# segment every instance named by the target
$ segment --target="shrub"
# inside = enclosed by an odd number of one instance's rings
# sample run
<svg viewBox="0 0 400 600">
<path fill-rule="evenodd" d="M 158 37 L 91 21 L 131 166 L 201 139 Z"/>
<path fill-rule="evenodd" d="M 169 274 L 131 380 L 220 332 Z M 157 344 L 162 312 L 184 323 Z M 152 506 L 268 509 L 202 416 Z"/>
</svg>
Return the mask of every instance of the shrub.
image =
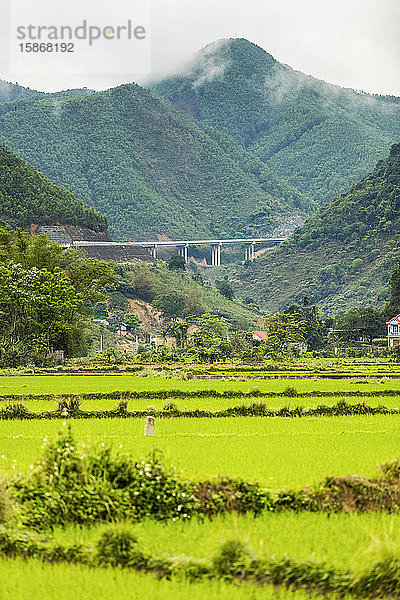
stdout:
<svg viewBox="0 0 400 600">
<path fill-rule="evenodd" d="M 194 495 L 191 485 L 179 479 L 175 471 L 165 467 L 159 455 L 155 454 L 140 462 L 135 462 L 128 457 L 118 455 L 113 457 L 109 448 L 102 448 L 98 451 L 83 455 L 78 452 L 69 429 L 53 443 L 47 446 L 31 475 L 15 482 L 13 489 L 13 494 L 21 505 L 23 523 L 27 526 L 39 529 L 70 523 L 88 524 L 104 521 L 123 520 L 128 519 L 136 521 L 146 518 L 161 520 L 189 519 L 198 507 L 198 502 Z"/>
<path fill-rule="evenodd" d="M 226 511 L 242 513 L 251 512 L 255 514 L 259 514 L 265 510 L 271 510 L 273 503 L 271 496 L 268 492 L 261 490 L 258 484 L 254 484 L 248 483 L 240 479 L 221 478 L 215 481 L 207 481 L 195 484 L 195 493 L 200 503 L 200 512 L 209 517 Z"/>
<path fill-rule="evenodd" d="M 136 566 L 144 562 L 144 555 L 136 548 L 137 540 L 133 535 L 126 531 L 121 531 L 109 530 L 103 534 L 97 543 L 96 551 L 98 564 L 110 566 L 120 566 L 125 567 L 133 564 Z"/>
<path fill-rule="evenodd" d="M 251 559 L 249 552 L 242 542 L 233 540 L 230 540 L 223 544 L 218 555 L 213 558 L 212 563 L 213 570 L 217 577 L 225 579 L 232 579 L 246 571 Z"/>
</svg>

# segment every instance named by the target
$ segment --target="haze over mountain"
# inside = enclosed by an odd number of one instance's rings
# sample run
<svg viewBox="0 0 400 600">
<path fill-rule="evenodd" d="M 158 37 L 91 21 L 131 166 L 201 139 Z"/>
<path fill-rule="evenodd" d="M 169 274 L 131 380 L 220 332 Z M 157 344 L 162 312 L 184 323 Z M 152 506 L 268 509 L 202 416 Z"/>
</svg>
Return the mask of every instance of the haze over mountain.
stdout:
<svg viewBox="0 0 400 600">
<path fill-rule="evenodd" d="M 392 146 L 389 157 L 378 162 L 374 170 L 359 182 L 353 185 L 348 192 L 338 197 L 312 217 L 278 248 L 265 254 L 253 263 L 248 263 L 238 269 L 234 277 L 235 283 L 242 295 L 251 297 L 270 310 L 282 308 L 299 301 L 306 295 L 313 303 L 318 302 L 327 313 L 334 314 L 353 307 L 382 304 L 388 292 L 388 280 L 399 259 L 400 235 L 400 143 Z"/>
<path fill-rule="evenodd" d="M 87 88 L 73 89 L 63 90 L 59 92 L 53 92 L 49 93 L 38 91 L 33 89 L 9 82 L 0 79 L 0 105 L 4 105 L 6 103 L 11 103 L 22 100 L 32 100 L 50 96 L 55 97 L 66 94 L 71 95 L 86 95 L 93 92 Z"/>
<path fill-rule="evenodd" d="M 145 239 L 159 235 L 174 237 L 265 235 L 276 228 L 289 227 L 312 208 L 310 200 L 280 178 L 268 167 L 229 137 L 199 122 L 137 85 L 130 84 L 84 97 L 48 96 L 39 101 L 22 101 L 12 110 L 6 110 L 0 117 L 0 140 L 60 185 L 65 187 L 107 216 L 111 234 L 120 239 Z"/>
<path fill-rule="evenodd" d="M 55 225 L 64 224 L 81 226 L 97 231 L 105 231 L 107 227 L 106 219 L 92 208 L 76 198 L 69 192 L 59 187 L 14 154 L 4 145 L 0 143 L 0 226 L 28 228 L 30 224 L 49 225 Z"/>
<path fill-rule="evenodd" d="M 229 39 L 207 45 L 182 72 L 149 85 L 154 91 L 197 119 L 229 134 L 296 187 L 319 203 L 323 203 L 344 191 L 373 167 L 377 160 L 385 156 L 391 144 L 400 141 L 400 98 L 376 96 L 339 87 L 303 74 L 277 61 L 263 49 L 244 39 Z"/>
</svg>

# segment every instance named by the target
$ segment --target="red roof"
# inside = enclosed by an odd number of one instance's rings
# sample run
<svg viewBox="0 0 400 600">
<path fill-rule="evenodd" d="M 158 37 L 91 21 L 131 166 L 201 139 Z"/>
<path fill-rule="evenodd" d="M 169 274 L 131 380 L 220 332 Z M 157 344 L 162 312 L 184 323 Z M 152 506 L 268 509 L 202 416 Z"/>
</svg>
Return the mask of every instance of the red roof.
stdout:
<svg viewBox="0 0 400 600">
<path fill-rule="evenodd" d="M 256 337 L 257 337 L 262 340 L 267 340 L 268 338 L 268 333 L 265 331 L 253 331 L 253 336 Z"/>
<path fill-rule="evenodd" d="M 400 313 L 398 314 L 390 319 L 390 320 L 386 322 L 386 324 L 390 324 L 393 321 L 398 320 L 396 321 L 400 322 Z"/>
</svg>

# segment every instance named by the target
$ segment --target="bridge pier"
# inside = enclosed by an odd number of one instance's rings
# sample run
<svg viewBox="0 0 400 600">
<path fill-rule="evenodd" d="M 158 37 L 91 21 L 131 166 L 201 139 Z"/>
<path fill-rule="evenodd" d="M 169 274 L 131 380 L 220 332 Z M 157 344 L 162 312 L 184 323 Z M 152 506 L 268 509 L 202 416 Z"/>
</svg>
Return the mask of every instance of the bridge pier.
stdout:
<svg viewBox="0 0 400 600">
<path fill-rule="evenodd" d="M 245 260 L 254 260 L 255 258 L 255 243 L 253 242 L 249 245 L 245 246 Z"/>
<path fill-rule="evenodd" d="M 187 244 L 184 246 L 179 246 L 178 249 L 178 253 L 185 259 L 185 263 L 188 263 L 189 259 L 189 245 Z"/>
<path fill-rule="evenodd" d="M 221 264 L 221 245 L 220 243 L 217 245 L 212 245 L 211 248 L 211 262 L 212 266 L 220 266 Z"/>
<path fill-rule="evenodd" d="M 150 247 L 150 253 L 153 259 L 157 259 L 157 245 L 155 244 L 154 246 Z"/>
</svg>

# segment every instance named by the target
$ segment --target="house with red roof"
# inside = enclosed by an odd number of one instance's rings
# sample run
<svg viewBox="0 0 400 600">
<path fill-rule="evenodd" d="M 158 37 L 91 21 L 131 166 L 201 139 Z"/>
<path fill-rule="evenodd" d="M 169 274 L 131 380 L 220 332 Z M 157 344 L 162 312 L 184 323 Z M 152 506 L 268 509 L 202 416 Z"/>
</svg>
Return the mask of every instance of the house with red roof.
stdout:
<svg viewBox="0 0 400 600">
<path fill-rule="evenodd" d="M 264 341 L 268 339 L 268 333 L 265 331 L 254 331 L 252 332 L 253 336 L 253 340 L 261 342 L 262 341 Z"/>
<path fill-rule="evenodd" d="M 386 323 L 388 328 L 388 332 L 387 336 L 388 342 L 388 347 L 392 347 L 400 345 L 400 313 L 394 317 Z"/>
</svg>

